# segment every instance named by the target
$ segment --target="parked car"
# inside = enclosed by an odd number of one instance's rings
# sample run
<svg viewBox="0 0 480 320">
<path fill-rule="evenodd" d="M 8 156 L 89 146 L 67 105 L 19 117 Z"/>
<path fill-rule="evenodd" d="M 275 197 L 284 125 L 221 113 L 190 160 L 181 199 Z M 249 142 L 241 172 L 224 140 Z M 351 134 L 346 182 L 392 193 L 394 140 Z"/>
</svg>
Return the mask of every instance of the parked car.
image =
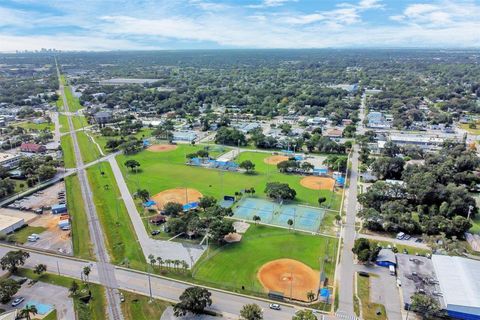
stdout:
<svg viewBox="0 0 480 320">
<path fill-rule="evenodd" d="M 410 235 L 406 234 L 403 239 L 404 240 L 408 240 L 412 237 Z"/>
<path fill-rule="evenodd" d="M 397 234 L 396 239 L 401 240 L 403 240 L 405 236 L 405 233 L 401 232 Z"/>
<path fill-rule="evenodd" d="M 359 271 L 358 274 L 363 277 L 370 277 L 370 274 L 367 272 L 363 271 Z"/>
<path fill-rule="evenodd" d="M 125 300 L 124 296 L 122 292 L 119 293 L 120 301 L 122 302 L 126 301 Z"/>
<path fill-rule="evenodd" d="M 157 235 L 161 233 L 160 230 L 152 230 L 151 233 L 152 237 L 153 236 Z"/>
<path fill-rule="evenodd" d="M 277 310 L 281 310 L 281 308 L 279 304 L 270 304 L 269 307 L 270 309 Z"/>
<path fill-rule="evenodd" d="M 27 237 L 27 240 L 30 242 L 35 242 L 40 239 L 40 236 L 37 234 L 31 234 L 31 235 Z"/>
<path fill-rule="evenodd" d="M 24 297 L 17 297 L 11 304 L 12 307 L 15 307 L 22 303 L 25 300 Z"/>
</svg>

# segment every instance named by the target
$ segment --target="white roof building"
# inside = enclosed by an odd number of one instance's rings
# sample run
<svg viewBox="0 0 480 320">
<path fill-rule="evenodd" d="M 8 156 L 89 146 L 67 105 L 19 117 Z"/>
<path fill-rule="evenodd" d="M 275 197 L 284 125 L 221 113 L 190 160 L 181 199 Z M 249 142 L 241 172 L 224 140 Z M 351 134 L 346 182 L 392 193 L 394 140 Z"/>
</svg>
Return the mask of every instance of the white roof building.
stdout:
<svg viewBox="0 0 480 320">
<path fill-rule="evenodd" d="M 432 255 L 432 261 L 443 298 L 449 316 L 462 319 L 480 319 L 480 261 L 456 256 Z"/>
</svg>

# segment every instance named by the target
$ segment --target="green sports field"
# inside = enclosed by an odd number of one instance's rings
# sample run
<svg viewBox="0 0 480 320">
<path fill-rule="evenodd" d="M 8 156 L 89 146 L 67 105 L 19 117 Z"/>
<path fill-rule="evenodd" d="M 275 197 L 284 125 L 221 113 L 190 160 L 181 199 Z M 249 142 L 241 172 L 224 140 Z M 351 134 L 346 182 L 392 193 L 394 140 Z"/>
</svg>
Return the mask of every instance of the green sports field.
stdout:
<svg viewBox="0 0 480 320">
<path fill-rule="evenodd" d="M 301 176 L 279 173 L 275 166 L 264 164 L 263 159 L 271 155 L 267 153 L 244 152 L 240 154 L 239 161 L 248 159 L 256 163 L 256 174 L 248 174 L 237 172 L 226 172 L 210 169 L 185 165 L 185 155 L 204 148 L 200 146 L 180 145 L 175 151 L 156 153 L 145 150 L 138 154 L 130 156 L 121 155 L 117 159 L 127 181 L 129 188 L 132 193 L 139 188 L 145 188 L 153 195 L 167 189 L 187 186 L 198 190 L 204 195 L 214 196 L 220 200 L 225 195 L 231 195 L 244 189 L 254 187 L 258 196 L 264 197 L 264 191 L 266 183 L 276 181 L 287 183 L 297 191 L 296 202 L 317 206 L 317 200 L 319 196 L 326 196 L 328 205 L 332 196 L 331 209 L 339 209 L 341 197 L 339 193 L 332 194 L 330 190 L 311 190 L 300 185 Z M 131 174 L 123 164 L 128 159 L 136 159 L 141 165 L 139 174 Z M 219 153 L 210 152 L 211 156 L 215 157 Z"/>
<path fill-rule="evenodd" d="M 338 239 L 322 236 L 314 236 L 309 234 L 296 232 L 278 228 L 259 225 L 251 225 L 240 242 L 227 245 L 219 249 L 210 251 L 208 259 L 206 253 L 196 265 L 193 273 L 195 280 L 200 281 L 205 284 L 209 284 L 229 290 L 239 292 L 261 294 L 266 293 L 257 278 L 257 272 L 263 264 L 276 259 L 287 258 L 298 260 L 309 266 L 313 269 L 320 272 L 321 266 L 328 255 L 329 261 L 324 266 L 325 275 L 332 284 L 333 279 Z M 244 286 L 244 291 L 240 288 Z"/>
</svg>

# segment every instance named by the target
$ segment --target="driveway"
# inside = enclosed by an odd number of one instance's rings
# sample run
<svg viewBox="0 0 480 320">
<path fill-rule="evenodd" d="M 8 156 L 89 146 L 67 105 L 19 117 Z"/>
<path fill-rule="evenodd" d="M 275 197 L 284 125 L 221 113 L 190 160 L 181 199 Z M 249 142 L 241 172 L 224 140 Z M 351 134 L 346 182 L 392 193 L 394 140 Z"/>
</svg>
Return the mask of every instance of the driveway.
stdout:
<svg viewBox="0 0 480 320">
<path fill-rule="evenodd" d="M 28 302 L 33 302 L 53 306 L 53 308 L 57 310 L 57 319 L 61 320 L 62 319 L 68 320 L 75 319 L 75 314 L 73 300 L 69 297 L 69 293 L 67 288 L 41 282 L 38 282 L 30 286 L 27 280 L 22 286 L 18 292 L 14 297 L 23 297 L 26 299 L 20 305 L 15 308 L 20 309 L 24 308 Z M 7 304 L 0 304 L 0 308 L 7 310 L 16 309 L 12 307 L 11 302 Z"/>
</svg>

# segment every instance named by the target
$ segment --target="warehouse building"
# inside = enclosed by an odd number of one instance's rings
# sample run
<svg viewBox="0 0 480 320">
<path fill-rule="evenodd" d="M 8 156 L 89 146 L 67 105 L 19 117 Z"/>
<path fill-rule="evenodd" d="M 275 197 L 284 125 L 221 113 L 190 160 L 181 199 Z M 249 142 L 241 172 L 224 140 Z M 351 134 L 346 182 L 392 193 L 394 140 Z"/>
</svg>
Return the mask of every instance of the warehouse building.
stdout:
<svg viewBox="0 0 480 320">
<path fill-rule="evenodd" d="M 0 234 L 4 235 L 9 234 L 22 227 L 25 223 L 23 218 L 21 218 L 10 216 L 4 215 L 0 215 Z"/>
<path fill-rule="evenodd" d="M 475 320 L 480 319 L 480 261 L 456 256 L 432 255 L 432 261 L 439 285 L 445 308 L 449 316 L 456 319 Z"/>
</svg>

